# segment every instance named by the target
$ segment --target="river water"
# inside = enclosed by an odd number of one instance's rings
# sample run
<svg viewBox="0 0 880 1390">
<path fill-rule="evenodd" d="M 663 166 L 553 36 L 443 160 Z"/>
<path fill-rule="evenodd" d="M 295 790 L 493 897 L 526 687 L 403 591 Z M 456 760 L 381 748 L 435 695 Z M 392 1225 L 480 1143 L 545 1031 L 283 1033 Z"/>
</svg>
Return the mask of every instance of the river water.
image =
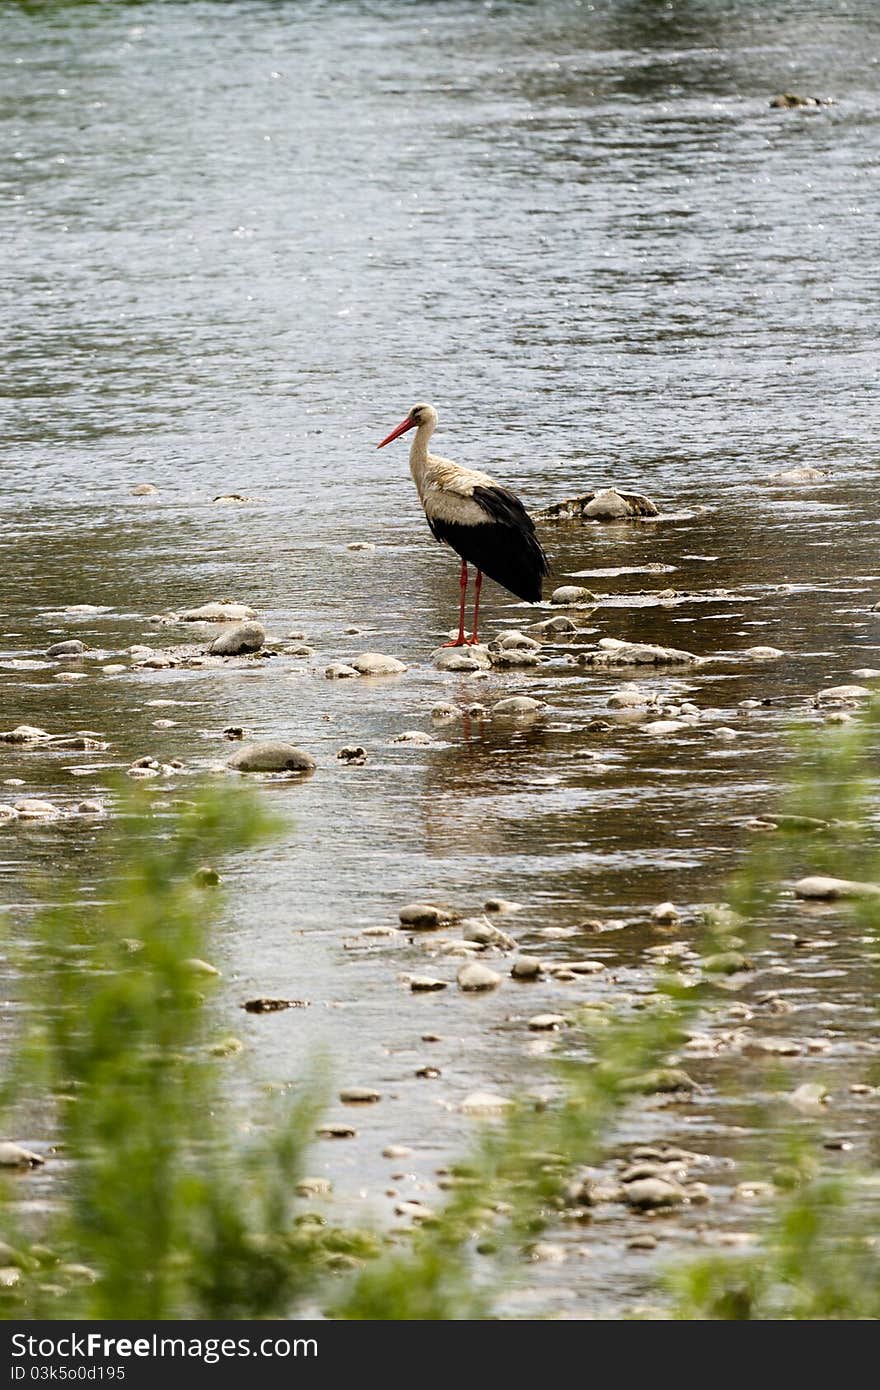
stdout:
<svg viewBox="0 0 880 1390">
<path fill-rule="evenodd" d="M 290 826 L 281 841 L 228 867 L 229 905 L 215 957 L 225 976 L 218 1013 L 248 1046 L 228 1067 L 230 1090 L 297 1077 L 322 1048 L 342 1083 L 377 1086 L 385 1100 L 356 1116 L 356 1140 L 316 1146 L 312 1169 L 333 1177 L 341 1202 L 389 1220 L 387 1142 L 415 1148 L 399 1193 L 435 1201 L 434 1170 L 466 1145 L 472 1124 L 457 1108 L 471 1090 L 538 1090 L 549 1076 L 546 1051 L 524 1025 L 531 1014 L 650 989 L 651 906 L 672 898 L 690 941 L 696 904 L 717 900 L 752 839 L 747 820 L 770 807 L 786 754 L 782 728 L 814 693 L 880 663 L 876 498 L 877 366 L 875 322 L 880 15 L 870 0 L 709 0 L 406 4 L 384 3 L 0 5 L 0 217 L 5 335 L 0 552 L 0 675 L 4 724 L 101 731 L 116 769 L 149 752 L 185 763 L 173 786 L 228 757 L 227 725 L 302 745 L 320 764 L 310 781 L 268 789 Z M 665 698 L 688 694 L 706 714 L 700 727 L 655 739 L 634 729 L 588 734 L 622 677 L 571 664 L 560 646 L 537 668 L 474 679 L 437 672 L 430 656 L 456 618 L 458 563 L 429 537 L 407 472 L 405 440 L 377 454 L 373 445 L 421 398 L 440 410 L 439 452 L 494 473 L 535 508 L 612 483 L 653 496 L 665 515 L 657 523 L 544 527 L 557 582 L 583 582 L 605 597 L 577 638 L 655 641 L 719 659 L 704 668 L 638 676 Z M 656 1254 L 624 1249 L 640 1219 L 615 1212 L 587 1233 L 564 1233 L 568 1262 L 537 1267 L 512 1311 L 614 1316 L 639 1301 L 668 1253 L 755 1219 L 731 1204 L 729 1163 L 749 1126 L 746 1099 L 725 1089 L 742 1057 L 687 1060 L 702 1089 L 686 1103 L 646 1106 L 632 1122 L 632 1138 L 670 1138 L 715 1156 L 715 1204 L 666 1224 Z M 783 987 L 797 1003 L 799 1034 L 822 1039 L 822 1074 L 835 1093 L 834 1125 L 866 1156 L 875 1112 L 848 1099 L 848 1083 L 864 1080 L 873 984 L 855 932 L 835 913 L 810 922 L 810 948 L 792 954 L 795 909 L 760 944 L 755 990 Z M 401 975 L 427 966 L 423 941 L 369 935 L 415 898 L 473 911 L 498 894 L 524 905 L 503 923 L 532 954 L 602 960 L 602 975 L 481 995 L 410 996 Z M 137 669 L 126 649 L 194 639 L 148 617 L 228 596 L 253 606 L 281 645 L 278 657 L 216 669 Z M 74 817 L 49 826 L 14 822 L 0 830 L 0 903 L 24 905 L 76 868 L 86 897 L 100 881 L 105 827 Z M 105 789 L 94 755 L 4 749 L 0 775 L 67 808 Z M 478 718 L 433 726 L 434 703 L 487 703 L 514 692 L 546 699 L 550 715 L 525 730 Z M 323 668 L 366 649 L 394 654 L 409 666 L 399 679 L 332 683 Z M 540 618 L 487 584 L 484 609 L 488 633 Z M 237 1006 L 253 994 L 307 998 L 311 1007 L 253 1019 Z M 49 642 L 76 635 L 104 654 L 71 666 L 42 656 Z M 785 89 L 834 99 L 818 109 L 770 110 L 769 98 Z M 590 918 L 627 924 L 605 935 L 543 936 Z M 767 485 L 773 473 L 807 465 L 827 475 L 810 484 Z M 807 1046 L 786 1063 L 793 1085 L 817 1073 Z M 352 742 L 367 748 L 367 765 L 348 768 L 334 754 Z M 410 728 L 434 733 L 429 747 L 390 742 Z M 672 588 L 695 596 L 663 604 L 638 593 Z M 292 656 L 288 633 L 305 632 L 314 656 Z M 457 961 L 437 956 L 428 969 L 453 981 Z M 775 662 L 745 657 L 758 644 L 783 650 Z M 765 1084 L 755 1061 L 748 1098 Z M 773 700 L 746 717 L 742 700 Z"/>
</svg>

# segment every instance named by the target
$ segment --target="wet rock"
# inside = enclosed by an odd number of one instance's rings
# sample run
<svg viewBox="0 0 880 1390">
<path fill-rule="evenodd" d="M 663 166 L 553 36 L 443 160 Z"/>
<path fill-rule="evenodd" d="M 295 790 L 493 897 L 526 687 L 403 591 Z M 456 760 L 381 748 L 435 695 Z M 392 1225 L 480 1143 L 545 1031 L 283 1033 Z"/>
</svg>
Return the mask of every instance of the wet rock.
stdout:
<svg viewBox="0 0 880 1390">
<path fill-rule="evenodd" d="M 492 715 L 499 718 L 514 718 L 533 717 L 546 707 L 542 701 L 526 696 L 512 696 L 502 699 L 490 707 Z"/>
<path fill-rule="evenodd" d="M 871 698 L 872 694 L 871 690 L 863 686 L 852 684 L 832 687 L 819 691 L 816 697 L 817 702 L 824 703 L 839 701 L 856 701 Z"/>
<path fill-rule="evenodd" d="M 228 493 L 215 496 L 212 500 L 214 504 L 225 505 L 240 505 L 251 504 L 262 501 L 262 498 L 255 498 L 239 493 Z"/>
<path fill-rule="evenodd" d="M 225 600 L 220 602 L 210 602 L 196 608 L 186 610 L 178 615 L 179 621 L 186 622 L 234 622 L 239 623 L 256 617 L 255 611 L 247 606 L 231 601 Z"/>
<path fill-rule="evenodd" d="M 59 807 L 49 801 L 33 798 L 27 798 L 14 803 L 14 808 L 19 818 L 25 820 L 56 820 L 62 817 L 64 813 Z"/>
<path fill-rule="evenodd" d="M 141 497 L 157 495 L 160 490 L 155 486 L 148 483 L 140 483 L 131 488 L 130 495 L 134 497 Z"/>
<path fill-rule="evenodd" d="M 357 1131 L 354 1126 L 343 1122 L 329 1122 L 317 1128 L 316 1132 L 318 1136 L 323 1138 L 342 1139 L 356 1137 Z"/>
<path fill-rule="evenodd" d="M 435 741 L 428 733 L 420 730 L 409 730 L 396 735 L 390 740 L 392 744 L 404 744 L 418 746 L 426 746 L 433 745 Z"/>
<path fill-rule="evenodd" d="M 655 703 L 653 694 L 631 683 L 622 687 L 610 695 L 606 703 L 610 709 L 620 709 L 641 708 Z"/>
<path fill-rule="evenodd" d="M 578 664 L 598 666 L 663 665 L 693 665 L 699 663 L 700 658 L 686 651 L 649 644 L 633 643 L 610 638 L 599 640 L 597 648 L 578 654 Z"/>
<path fill-rule="evenodd" d="M 501 982 L 501 976 L 489 968 L 477 962 L 470 962 L 460 967 L 456 976 L 458 985 L 461 990 L 467 992 L 481 992 L 494 990 Z"/>
<path fill-rule="evenodd" d="M 410 903 L 401 908 L 399 912 L 399 919 L 402 926 L 420 929 L 435 929 L 448 924 L 454 920 L 454 916 L 447 908 L 427 903 Z"/>
<path fill-rule="evenodd" d="M 675 733 L 693 727 L 688 721 L 673 719 L 650 720 L 650 721 L 640 725 L 639 732 L 655 736 L 663 736 Z"/>
<path fill-rule="evenodd" d="M 511 648 L 490 652 L 491 666 L 502 669 L 523 668 L 534 667 L 542 663 L 538 650 L 527 650 L 516 648 Z"/>
<path fill-rule="evenodd" d="M 278 1012 L 293 1008 L 303 1008 L 308 1007 L 308 1001 L 296 999 L 284 999 L 259 997 L 247 1001 L 240 1006 L 247 1012 L 261 1014 Z"/>
<path fill-rule="evenodd" d="M 565 1263 L 567 1256 L 566 1248 L 560 1244 L 544 1241 L 539 1241 L 530 1246 L 527 1252 L 528 1259 L 532 1262 L 558 1264 Z"/>
<path fill-rule="evenodd" d="M 591 606 L 597 602 L 596 596 L 585 587 L 568 585 L 559 587 L 552 592 L 549 599 L 550 603 L 558 606 L 575 607 Z"/>
<path fill-rule="evenodd" d="M 562 1015 L 554 1013 L 546 1013 L 533 1016 L 528 1021 L 527 1025 L 530 1031 L 541 1032 L 558 1031 L 567 1025 L 567 1019 Z"/>
<path fill-rule="evenodd" d="M 631 1207 L 640 1211 L 648 1211 L 674 1207 L 686 1203 L 687 1195 L 679 1184 L 659 1178 L 646 1178 L 626 1184 L 623 1191 L 624 1200 Z"/>
<path fill-rule="evenodd" d="M 504 950 L 514 950 L 516 944 L 513 938 L 492 922 L 486 916 L 477 918 L 465 919 L 459 924 L 465 942 L 473 942 L 483 945 L 491 945 Z"/>
<path fill-rule="evenodd" d="M 221 972 L 214 966 L 210 963 L 200 958 L 195 957 L 187 959 L 182 962 L 183 967 L 188 970 L 191 974 L 206 977 L 212 977 L 219 978 Z"/>
<path fill-rule="evenodd" d="M 706 956 L 702 961 L 703 969 L 708 972 L 727 975 L 754 970 L 754 962 L 737 951 L 726 951 Z"/>
<path fill-rule="evenodd" d="M 435 705 L 431 710 L 431 718 L 437 722 L 447 722 L 456 719 L 460 716 L 460 710 L 455 706 L 448 703 L 442 702 Z"/>
<path fill-rule="evenodd" d="M 358 655 L 351 661 L 350 665 L 363 676 L 383 676 L 399 674 L 407 670 L 406 665 L 395 658 L 380 653 L 366 652 Z"/>
<path fill-rule="evenodd" d="M 410 990 L 415 993 L 421 993 L 438 992 L 447 988 L 447 982 L 438 978 L 427 976 L 412 976 L 409 980 Z"/>
<path fill-rule="evenodd" d="M 352 666 L 342 663 L 333 663 L 325 669 L 324 674 L 327 679 L 336 680 L 359 678 L 361 673 Z"/>
<path fill-rule="evenodd" d="M 490 898 L 484 904 L 484 912 L 489 913 L 507 914 L 520 911 L 521 905 L 510 900 L 499 898 Z"/>
<path fill-rule="evenodd" d="M 828 876 L 816 875 L 803 878 L 795 883 L 793 890 L 796 897 L 809 900 L 831 900 L 868 897 L 880 894 L 880 885 L 876 884 L 839 879 Z"/>
<path fill-rule="evenodd" d="M 786 1098 L 789 1104 L 800 1113 L 810 1115 L 818 1115 L 824 1113 L 830 1101 L 830 1094 L 825 1086 L 821 1083 L 813 1083 L 805 1082 L 800 1085 L 791 1093 Z"/>
<path fill-rule="evenodd" d="M 527 634 L 542 639 L 549 639 L 554 637 L 577 632 L 577 625 L 571 618 L 559 615 L 529 626 L 526 630 Z"/>
<path fill-rule="evenodd" d="M 0 804 L 0 824 L 17 819 L 18 813 L 14 806 L 6 804 Z"/>
<path fill-rule="evenodd" d="M 797 484 L 818 482 L 827 479 L 831 475 L 826 471 L 809 466 L 799 466 L 770 475 L 767 481 L 774 484 Z"/>
<path fill-rule="evenodd" d="M 853 670 L 852 674 L 860 680 L 872 679 L 880 677 L 880 669 L 867 667 Z"/>
<path fill-rule="evenodd" d="M 45 1160 L 42 1156 L 27 1149 L 13 1142 L 5 1141 L 0 1143 L 0 1168 L 19 1169 L 35 1168 L 44 1164 Z"/>
<path fill-rule="evenodd" d="M 35 726 L 19 725 L 11 730 L 0 732 L 0 742 L 18 745 L 23 744 L 35 744 L 49 742 L 52 736 L 46 731 Z"/>
<path fill-rule="evenodd" d="M 266 642 L 266 632 L 261 623 L 254 621 L 246 621 L 235 625 L 220 634 L 209 646 L 209 653 L 213 655 L 235 655 L 258 651 Z"/>
<path fill-rule="evenodd" d="M 785 654 L 782 650 L 772 646 L 763 646 L 759 645 L 745 649 L 740 655 L 756 660 L 770 660 L 780 658 Z"/>
<path fill-rule="evenodd" d="M 672 902 L 667 901 L 659 904 L 652 909 L 651 914 L 652 920 L 656 923 L 665 925 L 674 923 L 678 921 L 680 917 L 679 911 Z"/>
<path fill-rule="evenodd" d="M 622 1090 L 642 1094 L 673 1094 L 677 1092 L 691 1092 L 697 1089 L 697 1083 L 685 1072 L 679 1068 L 666 1067 L 654 1069 L 628 1079 L 621 1086 Z"/>
<path fill-rule="evenodd" d="M 773 97 L 769 103 L 770 107 L 776 109 L 791 109 L 814 108 L 833 104 L 833 100 L 829 98 L 820 98 L 786 91 Z"/>
<path fill-rule="evenodd" d="M 528 956 L 520 956 L 513 962 L 510 972 L 512 978 L 521 981 L 532 981 L 538 979 L 543 971 L 543 965 L 540 959 Z"/>
<path fill-rule="evenodd" d="M 793 1039 L 778 1037 L 754 1037 L 747 1040 L 743 1045 L 741 1050 L 744 1056 L 755 1057 L 767 1056 L 774 1057 L 784 1057 L 799 1056 L 803 1050 L 800 1043 Z"/>
<path fill-rule="evenodd" d="M 413 1152 L 412 1148 L 402 1145 L 389 1145 L 382 1149 L 382 1157 L 395 1160 L 405 1158 L 411 1156 Z"/>
<path fill-rule="evenodd" d="M 441 647 L 434 652 L 432 659 L 436 668 L 445 671 L 468 673 L 489 669 L 492 663 L 487 648 L 483 646 Z"/>
<path fill-rule="evenodd" d="M 322 1177 L 304 1177 L 296 1183 L 295 1190 L 298 1195 L 311 1198 L 329 1195 L 332 1191 L 332 1183 L 329 1179 Z"/>
<path fill-rule="evenodd" d="M 541 643 L 519 630 L 513 629 L 502 634 L 490 644 L 490 651 L 520 650 L 539 651 Z"/>
<path fill-rule="evenodd" d="M 607 488 L 552 505 L 539 513 L 540 519 L 551 521 L 579 520 L 610 521 L 659 516 L 659 510 L 654 502 L 643 495 L 621 492 L 614 488 Z"/>
<path fill-rule="evenodd" d="M 344 1103 L 351 1104 L 372 1104 L 381 1100 L 381 1093 L 373 1088 L 361 1087 L 347 1087 L 340 1091 L 339 1100 Z"/>
<path fill-rule="evenodd" d="M 658 1246 L 657 1238 L 652 1234 L 647 1232 L 629 1238 L 626 1242 L 626 1248 L 631 1250 L 648 1252 L 655 1250 Z"/>
<path fill-rule="evenodd" d="M 84 642 L 78 639 L 71 639 L 52 644 L 46 651 L 45 656 L 55 658 L 78 658 L 87 650 Z"/>
<path fill-rule="evenodd" d="M 361 746 L 345 746 L 338 751 L 336 755 L 337 760 L 352 766 L 363 766 L 367 761 L 367 754 L 365 749 Z"/>
<path fill-rule="evenodd" d="M 228 761 L 227 766 L 242 773 L 273 772 L 312 773 L 317 765 L 311 756 L 292 745 L 281 742 L 251 743 L 236 751 Z"/>
<path fill-rule="evenodd" d="M 472 1092 L 460 1104 L 460 1111 L 465 1114 L 477 1116 L 488 1116 L 501 1114 L 507 1110 L 513 1105 L 513 1101 L 496 1093 L 486 1092 Z"/>
</svg>

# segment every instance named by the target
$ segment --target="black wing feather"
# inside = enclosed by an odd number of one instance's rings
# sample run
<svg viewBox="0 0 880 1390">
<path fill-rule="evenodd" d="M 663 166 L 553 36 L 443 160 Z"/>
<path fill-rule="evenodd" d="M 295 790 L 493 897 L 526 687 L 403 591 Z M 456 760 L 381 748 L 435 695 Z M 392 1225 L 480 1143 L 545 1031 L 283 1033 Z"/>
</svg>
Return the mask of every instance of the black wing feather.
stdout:
<svg viewBox="0 0 880 1390">
<path fill-rule="evenodd" d="M 428 525 L 437 539 L 449 544 L 459 555 L 516 596 L 528 602 L 541 601 L 541 579 L 550 572 L 548 561 L 537 537 L 533 521 L 515 494 L 500 486 L 476 486 L 472 497 L 486 515 L 486 523 L 466 525 L 428 517 Z"/>
</svg>

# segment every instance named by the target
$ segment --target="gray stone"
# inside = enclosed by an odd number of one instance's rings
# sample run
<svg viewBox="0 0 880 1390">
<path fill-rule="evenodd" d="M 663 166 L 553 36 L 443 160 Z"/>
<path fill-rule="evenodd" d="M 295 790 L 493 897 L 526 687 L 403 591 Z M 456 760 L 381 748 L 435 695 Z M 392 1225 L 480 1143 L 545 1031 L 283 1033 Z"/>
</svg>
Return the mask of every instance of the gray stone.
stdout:
<svg viewBox="0 0 880 1390">
<path fill-rule="evenodd" d="M 682 1204 L 687 1201 L 687 1195 L 680 1185 L 660 1178 L 645 1178 L 626 1184 L 623 1189 L 624 1199 L 628 1205 L 638 1210 L 644 1211 L 668 1208 Z"/>
<path fill-rule="evenodd" d="M 449 923 L 453 920 L 452 914 L 445 908 L 431 904 L 423 903 L 410 903 L 401 908 L 399 912 L 399 919 L 402 926 L 423 929 L 433 929 Z"/>
<path fill-rule="evenodd" d="M 339 680 L 344 679 L 359 678 L 361 673 L 352 666 L 342 663 L 333 663 L 325 669 L 324 675 L 328 679 Z"/>
<path fill-rule="evenodd" d="M 383 676 L 399 674 L 407 670 L 406 665 L 395 658 L 380 653 L 366 652 L 358 655 L 351 661 L 350 665 L 363 676 Z"/>
<path fill-rule="evenodd" d="M 807 876 L 796 882 L 793 890 L 796 897 L 804 899 L 831 900 L 868 897 L 880 894 L 880 885 L 872 883 L 845 880 L 823 875 Z"/>
<path fill-rule="evenodd" d="M 13 1142 L 5 1141 L 0 1143 L 0 1168 L 16 1168 L 20 1169 L 31 1168 L 43 1165 L 45 1160 L 42 1156 L 27 1149 Z"/>
<path fill-rule="evenodd" d="M 596 603 L 596 596 L 585 587 L 568 585 L 559 587 L 552 592 L 549 599 L 550 603 L 558 606 L 579 607 L 590 606 Z"/>
<path fill-rule="evenodd" d="M 533 717 L 545 707 L 542 701 L 526 696 L 509 696 L 495 703 L 490 709 L 494 717 L 507 718 Z"/>
<path fill-rule="evenodd" d="M 536 979 L 543 973 L 543 965 L 540 959 L 528 956 L 520 956 L 512 964 L 510 973 L 513 979 L 524 981 L 531 981 Z"/>
<path fill-rule="evenodd" d="M 239 623 L 224 631 L 210 644 L 209 651 L 211 655 L 234 655 L 258 651 L 266 642 L 266 632 L 261 623 L 252 620 Z"/>
<path fill-rule="evenodd" d="M 344 1103 L 351 1104 L 368 1104 L 375 1103 L 381 1100 L 381 1093 L 373 1088 L 363 1087 L 347 1087 L 340 1091 L 339 1100 Z"/>
<path fill-rule="evenodd" d="M 186 610 L 178 615 L 179 620 L 185 622 L 242 622 L 256 617 L 255 611 L 245 605 L 225 600 L 221 602 L 209 602 L 197 608 Z"/>
<path fill-rule="evenodd" d="M 82 655 L 86 648 L 85 643 L 78 639 L 70 639 L 55 643 L 46 649 L 46 656 L 57 658 L 75 658 Z"/>
<path fill-rule="evenodd" d="M 238 772 L 286 772 L 309 773 L 315 770 L 316 764 L 311 756 L 291 744 L 280 742 L 251 743 L 236 751 L 228 761 L 227 765 Z"/>
<path fill-rule="evenodd" d="M 469 962 L 460 967 L 457 973 L 457 982 L 461 990 L 467 992 L 481 992 L 494 990 L 501 982 L 501 976 L 487 967 L 477 962 Z"/>
<path fill-rule="evenodd" d="M 491 668 L 491 660 L 486 646 L 464 646 L 462 647 L 440 647 L 433 655 L 433 663 L 439 670 L 469 673 Z"/>
<path fill-rule="evenodd" d="M 649 644 L 633 643 L 610 638 L 600 639 L 596 649 L 578 654 L 578 664 L 599 666 L 668 665 L 678 664 L 685 665 L 697 664 L 701 659 L 686 651 Z"/>
</svg>

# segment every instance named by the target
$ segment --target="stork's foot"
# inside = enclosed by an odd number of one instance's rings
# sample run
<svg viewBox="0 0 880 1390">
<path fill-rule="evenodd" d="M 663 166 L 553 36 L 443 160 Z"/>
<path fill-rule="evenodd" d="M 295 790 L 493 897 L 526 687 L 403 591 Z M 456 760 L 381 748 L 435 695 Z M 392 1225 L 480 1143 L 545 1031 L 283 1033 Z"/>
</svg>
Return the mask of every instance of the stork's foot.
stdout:
<svg viewBox="0 0 880 1390">
<path fill-rule="evenodd" d="M 441 645 L 444 648 L 455 648 L 473 644 L 470 639 L 465 639 L 463 635 L 459 635 L 459 637 L 452 641 L 447 642 Z"/>
<path fill-rule="evenodd" d="M 475 634 L 465 640 L 464 645 L 476 646 L 480 644 L 480 638 Z"/>
</svg>

